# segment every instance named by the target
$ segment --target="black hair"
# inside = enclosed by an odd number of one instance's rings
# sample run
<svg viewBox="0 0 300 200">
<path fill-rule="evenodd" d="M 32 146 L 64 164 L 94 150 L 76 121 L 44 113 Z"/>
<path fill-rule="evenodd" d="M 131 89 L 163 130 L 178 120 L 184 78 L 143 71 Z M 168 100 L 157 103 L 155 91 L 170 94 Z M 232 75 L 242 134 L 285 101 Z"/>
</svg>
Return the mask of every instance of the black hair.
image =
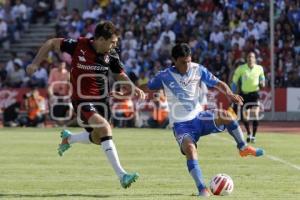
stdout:
<svg viewBox="0 0 300 200">
<path fill-rule="evenodd" d="M 191 56 L 192 53 L 190 48 L 188 44 L 186 43 L 178 43 L 180 44 L 176 44 L 172 49 L 172 56 L 176 61 L 178 57 L 184 57 Z"/>
<path fill-rule="evenodd" d="M 114 35 L 119 36 L 120 34 L 119 30 L 116 27 L 112 22 L 108 21 L 104 21 L 97 24 L 97 25 L 95 29 L 94 38 L 97 39 L 100 37 L 102 37 L 107 40 L 108 39 L 112 37 Z"/>
</svg>

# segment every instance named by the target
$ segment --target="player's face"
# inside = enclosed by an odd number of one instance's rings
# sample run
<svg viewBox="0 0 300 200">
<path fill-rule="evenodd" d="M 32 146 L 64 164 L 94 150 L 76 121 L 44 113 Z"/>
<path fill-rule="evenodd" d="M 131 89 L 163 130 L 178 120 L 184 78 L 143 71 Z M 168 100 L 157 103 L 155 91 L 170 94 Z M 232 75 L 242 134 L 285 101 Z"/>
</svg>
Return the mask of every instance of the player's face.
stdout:
<svg viewBox="0 0 300 200">
<path fill-rule="evenodd" d="M 98 38 L 96 44 L 97 42 L 97 52 L 103 53 L 107 53 L 111 50 L 117 47 L 118 39 L 119 38 L 115 35 L 114 34 L 111 38 L 107 39 L 105 39 L 102 37 Z"/>
<path fill-rule="evenodd" d="M 186 73 L 190 64 L 191 64 L 192 58 L 191 60 L 191 56 L 188 56 L 184 57 L 178 57 L 175 61 L 175 66 L 177 70 L 181 73 Z"/>
<path fill-rule="evenodd" d="M 247 57 L 247 61 L 248 65 L 252 67 L 256 62 L 255 54 L 253 53 L 249 53 Z"/>
</svg>

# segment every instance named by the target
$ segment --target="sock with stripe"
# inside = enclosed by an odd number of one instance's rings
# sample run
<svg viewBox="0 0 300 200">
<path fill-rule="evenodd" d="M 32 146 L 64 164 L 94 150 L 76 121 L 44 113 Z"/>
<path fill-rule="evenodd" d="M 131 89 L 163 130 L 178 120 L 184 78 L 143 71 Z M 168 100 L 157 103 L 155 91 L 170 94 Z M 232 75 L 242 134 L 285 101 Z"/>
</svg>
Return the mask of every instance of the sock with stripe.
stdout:
<svg viewBox="0 0 300 200">
<path fill-rule="evenodd" d="M 189 171 L 190 174 L 194 180 L 199 192 L 201 192 L 205 187 L 206 189 L 206 186 L 203 179 L 202 174 L 202 172 L 200 166 L 198 162 L 198 160 L 187 160 L 187 167 Z"/>
<path fill-rule="evenodd" d="M 101 138 L 101 145 L 102 149 L 111 165 L 113 168 L 117 176 L 118 176 L 120 180 L 126 172 L 121 165 L 120 162 L 116 148 L 111 136 L 108 136 Z"/>
<path fill-rule="evenodd" d="M 246 143 L 243 136 L 243 133 L 237 121 L 235 120 L 233 120 L 230 124 L 226 125 L 226 127 L 229 133 L 235 140 L 237 144 L 237 148 L 241 150 L 245 147 L 246 147 Z"/>
</svg>

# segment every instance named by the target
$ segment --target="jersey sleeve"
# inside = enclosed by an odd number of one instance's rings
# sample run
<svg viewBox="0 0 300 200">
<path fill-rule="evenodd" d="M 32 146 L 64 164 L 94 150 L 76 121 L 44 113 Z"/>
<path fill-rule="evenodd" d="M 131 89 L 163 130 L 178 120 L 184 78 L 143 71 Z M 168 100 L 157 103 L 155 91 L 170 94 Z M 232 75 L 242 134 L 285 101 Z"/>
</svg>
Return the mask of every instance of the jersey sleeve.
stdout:
<svg viewBox="0 0 300 200">
<path fill-rule="evenodd" d="M 259 78 L 259 82 L 264 82 L 265 80 L 264 72 L 263 67 L 260 67 L 260 73 Z"/>
<path fill-rule="evenodd" d="M 216 85 L 221 81 L 216 77 L 204 67 L 202 66 L 200 66 L 200 73 L 201 79 L 206 85 L 210 87 L 214 87 Z"/>
<path fill-rule="evenodd" d="M 121 61 L 118 54 L 114 49 L 110 54 L 110 68 L 111 72 L 115 74 L 119 74 L 123 72 L 124 72 L 124 65 Z"/>
<path fill-rule="evenodd" d="M 60 50 L 63 52 L 65 52 L 71 55 L 71 57 L 74 53 L 78 43 L 78 41 L 73 39 L 62 39 L 60 47 Z"/>
<path fill-rule="evenodd" d="M 232 82 L 237 85 L 241 75 L 240 72 L 240 67 L 239 67 L 235 70 L 232 80 Z"/>
<path fill-rule="evenodd" d="M 150 90 L 158 90 L 163 88 L 162 80 L 161 76 L 161 72 L 157 73 L 153 78 L 151 78 L 147 85 Z"/>
</svg>

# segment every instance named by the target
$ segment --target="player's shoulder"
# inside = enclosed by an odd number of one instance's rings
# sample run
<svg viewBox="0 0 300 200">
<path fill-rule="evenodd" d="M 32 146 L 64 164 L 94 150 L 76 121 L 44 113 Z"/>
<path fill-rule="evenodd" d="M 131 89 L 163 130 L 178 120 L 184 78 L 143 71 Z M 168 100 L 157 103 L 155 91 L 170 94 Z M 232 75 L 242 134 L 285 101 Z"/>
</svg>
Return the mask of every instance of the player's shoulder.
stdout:
<svg viewBox="0 0 300 200">
<path fill-rule="evenodd" d="M 263 70 L 263 66 L 257 64 L 255 65 L 257 69 L 262 70 Z"/>
<path fill-rule="evenodd" d="M 75 41 L 79 44 L 88 44 L 90 41 L 90 39 L 82 37 L 80 37 L 76 39 L 72 39 Z"/>
<path fill-rule="evenodd" d="M 109 53 L 109 56 L 116 59 L 120 59 L 120 57 L 116 49 L 112 49 Z"/>
<path fill-rule="evenodd" d="M 201 69 L 206 68 L 204 66 L 200 64 L 195 62 L 191 62 L 190 68 L 191 67 L 193 69 Z"/>
<path fill-rule="evenodd" d="M 239 65 L 238 66 L 235 70 L 235 71 L 239 72 L 243 72 L 247 70 L 248 68 L 248 67 L 247 63 Z"/>
<path fill-rule="evenodd" d="M 162 80 L 165 76 L 166 77 L 170 76 L 171 73 L 175 71 L 175 67 L 174 66 L 170 66 L 166 68 L 158 71 L 155 76 L 158 77 L 162 78 Z"/>
</svg>

